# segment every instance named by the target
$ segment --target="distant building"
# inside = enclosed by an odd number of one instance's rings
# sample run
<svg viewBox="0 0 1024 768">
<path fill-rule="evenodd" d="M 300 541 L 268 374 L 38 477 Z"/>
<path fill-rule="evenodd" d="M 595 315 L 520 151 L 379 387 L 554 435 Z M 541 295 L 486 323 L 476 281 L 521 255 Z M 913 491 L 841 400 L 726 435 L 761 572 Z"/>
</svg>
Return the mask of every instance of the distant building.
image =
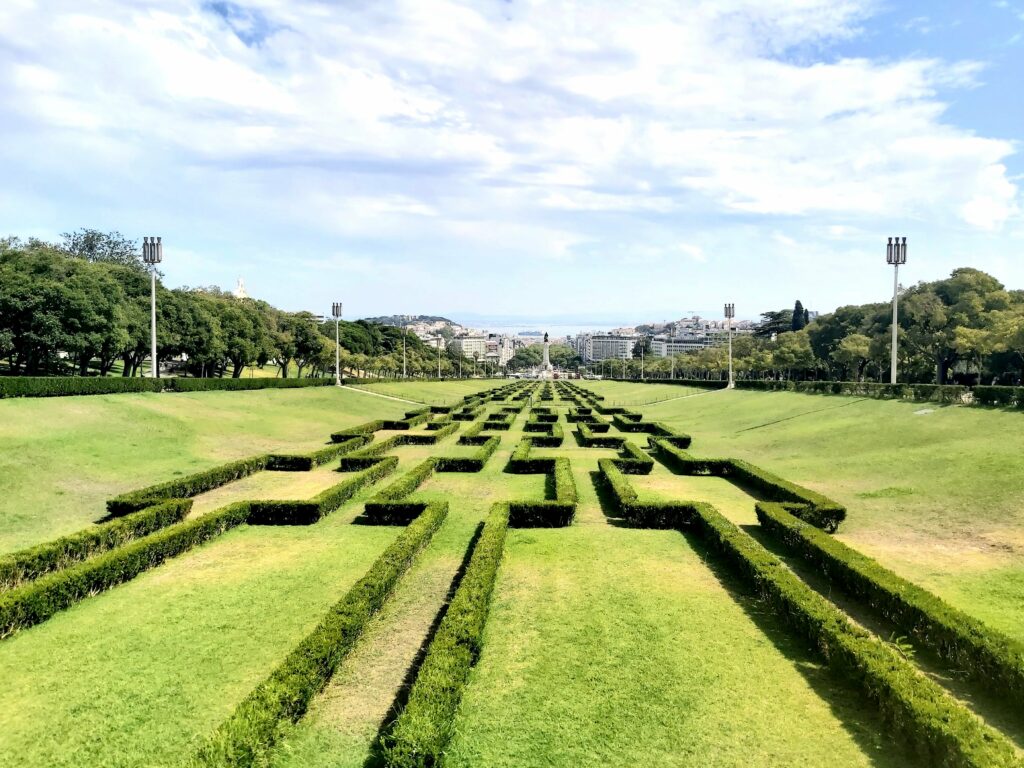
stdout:
<svg viewBox="0 0 1024 768">
<path fill-rule="evenodd" d="M 587 361 L 597 361 L 609 359 L 631 359 L 633 355 L 633 349 L 638 337 L 633 335 L 588 335 L 584 337 L 582 357 Z"/>
<path fill-rule="evenodd" d="M 449 345 L 449 349 L 453 349 L 463 356 L 472 359 L 484 359 L 486 355 L 488 338 L 481 335 L 464 335 L 453 338 Z"/>
<path fill-rule="evenodd" d="M 243 277 L 239 277 L 237 283 L 236 287 L 232 293 L 235 298 L 240 299 L 245 299 L 249 298 L 245 286 Z"/>
</svg>

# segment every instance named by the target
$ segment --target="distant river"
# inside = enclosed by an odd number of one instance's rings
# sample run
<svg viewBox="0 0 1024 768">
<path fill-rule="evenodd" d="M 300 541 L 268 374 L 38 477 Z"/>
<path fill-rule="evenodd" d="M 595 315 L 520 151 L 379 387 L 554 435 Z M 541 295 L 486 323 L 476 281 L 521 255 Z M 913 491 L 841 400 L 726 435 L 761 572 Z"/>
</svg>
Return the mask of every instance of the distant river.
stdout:
<svg viewBox="0 0 1024 768">
<path fill-rule="evenodd" d="M 565 324 L 561 325 L 527 324 L 517 325 L 490 325 L 480 329 L 492 333 L 515 336 L 527 332 L 535 332 L 541 335 L 547 332 L 552 340 L 558 340 L 568 336 L 575 336 L 581 333 L 607 333 L 613 329 L 623 327 L 623 324 L 611 324 L 575 325 Z"/>
</svg>

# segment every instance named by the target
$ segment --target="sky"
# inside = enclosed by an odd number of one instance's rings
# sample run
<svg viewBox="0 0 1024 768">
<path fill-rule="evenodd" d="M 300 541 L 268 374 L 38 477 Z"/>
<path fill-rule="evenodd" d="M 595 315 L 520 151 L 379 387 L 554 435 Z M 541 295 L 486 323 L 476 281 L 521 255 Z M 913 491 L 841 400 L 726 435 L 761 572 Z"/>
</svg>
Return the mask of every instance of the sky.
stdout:
<svg viewBox="0 0 1024 768">
<path fill-rule="evenodd" d="M 889 235 L 908 236 L 908 261 L 900 282 L 940 279 L 960 265 L 985 269 L 1013 288 L 1024 288 L 1024 86 L 1024 0 L 903 2 L 872 0 L 493 1 L 413 0 L 1 0 L 0 5 L 0 233 L 48 239 L 81 227 L 163 237 L 165 283 L 232 287 L 241 276 L 249 293 L 285 309 L 328 313 L 332 301 L 343 301 L 346 317 L 421 313 L 473 318 L 556 317 L 622 322 L 672 319 L 697 311 L 720 317 L 722 302 L 735 301 L 740 319 L 801 302 L 823 313 L 843 304 L 887 300 L 893 283 L 884 248 Z"/>
</svg>

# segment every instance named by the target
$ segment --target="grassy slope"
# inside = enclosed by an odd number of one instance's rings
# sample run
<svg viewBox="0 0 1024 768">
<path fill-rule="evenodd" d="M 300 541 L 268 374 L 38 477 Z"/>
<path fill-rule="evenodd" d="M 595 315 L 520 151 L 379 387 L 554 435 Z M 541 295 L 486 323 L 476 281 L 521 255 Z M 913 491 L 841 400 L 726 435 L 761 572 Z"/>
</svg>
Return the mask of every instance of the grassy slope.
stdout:
<svg viewBox="0 0 1024 768">
<path fill-rule="evenodd" d="M 76 397 L 0 400 L 0 553 L 24 547 L 84 528 L 104 514 L 104 500 L 118 493 L 203 469 L 233 459 L 268 451 L 309 451 L 325 443 L 331 431 L 375 418 L 400 416 L 409 407 L 401 403 L 331 388 L 305 390 L 168 394 L 130 394 Z"/>
<path fill-rule="evenodd" d="M 670 384 L 655 384 L 620 382 L 600 380 L 584 380 L 573 382 L 607 397 L 606 405 L 644 405 L 697 393 L 705 390 Z"/>
<path fill-rule="evenodd" d="M 1024 450 L 1024 418 L 1019 413 L 985 409 L 796 394 L 731 391 L 645 407 L 646 417 L 661 420 L 693 435 L 695 455 L 728 455 L 748 459 L 785 477 L 821 491 L 848 505 L 849 517 L 840 530 L 840 538 L 1000 629 L 1024 639 L 1024 616 L 1018 608 L 1024 601 L 1024 508 L 1020 503 L 1024 472 L 1019 458 Z"/>
<path fill-rule="evenodd" d="M 437 405 L 451 404 L 470 394 L 491 389 L 504 383 L 497 379 L 466 379 L 438 382 L 410 380 L 358 384 L 356 380 L 351 380 L 347 383 L 353 386 L 384 394 Z"/>
<path fill-rule="evenodd" d="M 632 530 L 611 525 L 602 513 L 592 478 L 598 458 L 611 452 L 569 446 L 556 452 L 571 455 L 581 501 L 576 523 L 569 529 L 511 531 L 485 636 L 485 650 L 463 704 L 447 766 L 739 766 L 744 765 L 895 766 L 891 746 L 878 738 L 879 722 L 847 691 L 836 687 L 826 673 L 760 611 L 757 604 L 733 592 L 729 576 L 710 570 L 688 539 L 676 532 Z"/>
<path fill-rule="evenodd" d="M 602 514 L 592 477 L 598 457 L 615 455 L 613 451 L 578 448 L 569 436 L 564 448 L 537 451 L 570 456 L 582 501 L 577 523 L 569 529 L 512 531 L 486 633 L 484 654 L 463 705 L 449 759 L 449 766 L 762 765 L 896 765 L 886 757 L 890 747 L 870 734 L 880 731 L 876 720 L 841 691 L 746 599 L 736 599 L 679 533 L 624 530 L 610 525 Z M 525 420 L 522 416 L 482 475 L 438 475 L 423 488 L 426 494 L 450 499 L 454 513 L 424 558 L 307 717 L 274 756 L 274 768 L 362 767 L 379 725 L 432 616 L 423 614 L 423 595 L 433 607 L 440 594 L 435 574 L 441 562 L 450 575 L 473 528 L 492 500 L 538 493 L 540 477 L 504 475 L 500 472 Z"/>
</svg>

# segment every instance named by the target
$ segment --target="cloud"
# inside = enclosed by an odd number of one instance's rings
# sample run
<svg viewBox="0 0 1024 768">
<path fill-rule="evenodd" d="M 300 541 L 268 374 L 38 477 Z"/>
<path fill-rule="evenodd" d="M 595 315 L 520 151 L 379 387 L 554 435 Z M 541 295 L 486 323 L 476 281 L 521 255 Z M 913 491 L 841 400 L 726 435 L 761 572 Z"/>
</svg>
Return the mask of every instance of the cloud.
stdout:
<svg viewBox="0 0 1024 768">
<path fill-rule="evenodd" d="M 0 159 L 10 171 L 0 183 L 2 196 L 32 199 L 50 194 L 85 215 L 114 211 L 133 222 L 174 211 L 183 232 L 222 241 L 243 224 L 256 238 L 343 238 L 385 254 L 399 246 L 466 260 L 486 249 L 498 258 L 613 259 L 627 241 L 701 262 L 700 246 L 674 246 L 689 230 L 763 221 L 764 238 L 779 230 L 792 240 L 794 221 L 813 221 L 823 232 L 832 218 L 847 232 L 870 231 L 875 220 L 957 223 L 982 232 L 998 231 L 1020 218 L 1020 183 L 1006 171 L 1015 143 L 976 134 L 947 120 L 945 100 L 951 89 L 974 87 L 985 72 L 980 63 L 913 57 L 879 59 L 838 55 L 834 43 L 854 41 L 879 7 L 869 0 L 685 0 L 626 4 L 611 2 L 541 4 L 405 0 L 333 5 L 314 0 L 153 0 L 92 2 L 9 0 L 0 9 L 0 107 L 8 117 L 0 128 Z"/>
</svg>

